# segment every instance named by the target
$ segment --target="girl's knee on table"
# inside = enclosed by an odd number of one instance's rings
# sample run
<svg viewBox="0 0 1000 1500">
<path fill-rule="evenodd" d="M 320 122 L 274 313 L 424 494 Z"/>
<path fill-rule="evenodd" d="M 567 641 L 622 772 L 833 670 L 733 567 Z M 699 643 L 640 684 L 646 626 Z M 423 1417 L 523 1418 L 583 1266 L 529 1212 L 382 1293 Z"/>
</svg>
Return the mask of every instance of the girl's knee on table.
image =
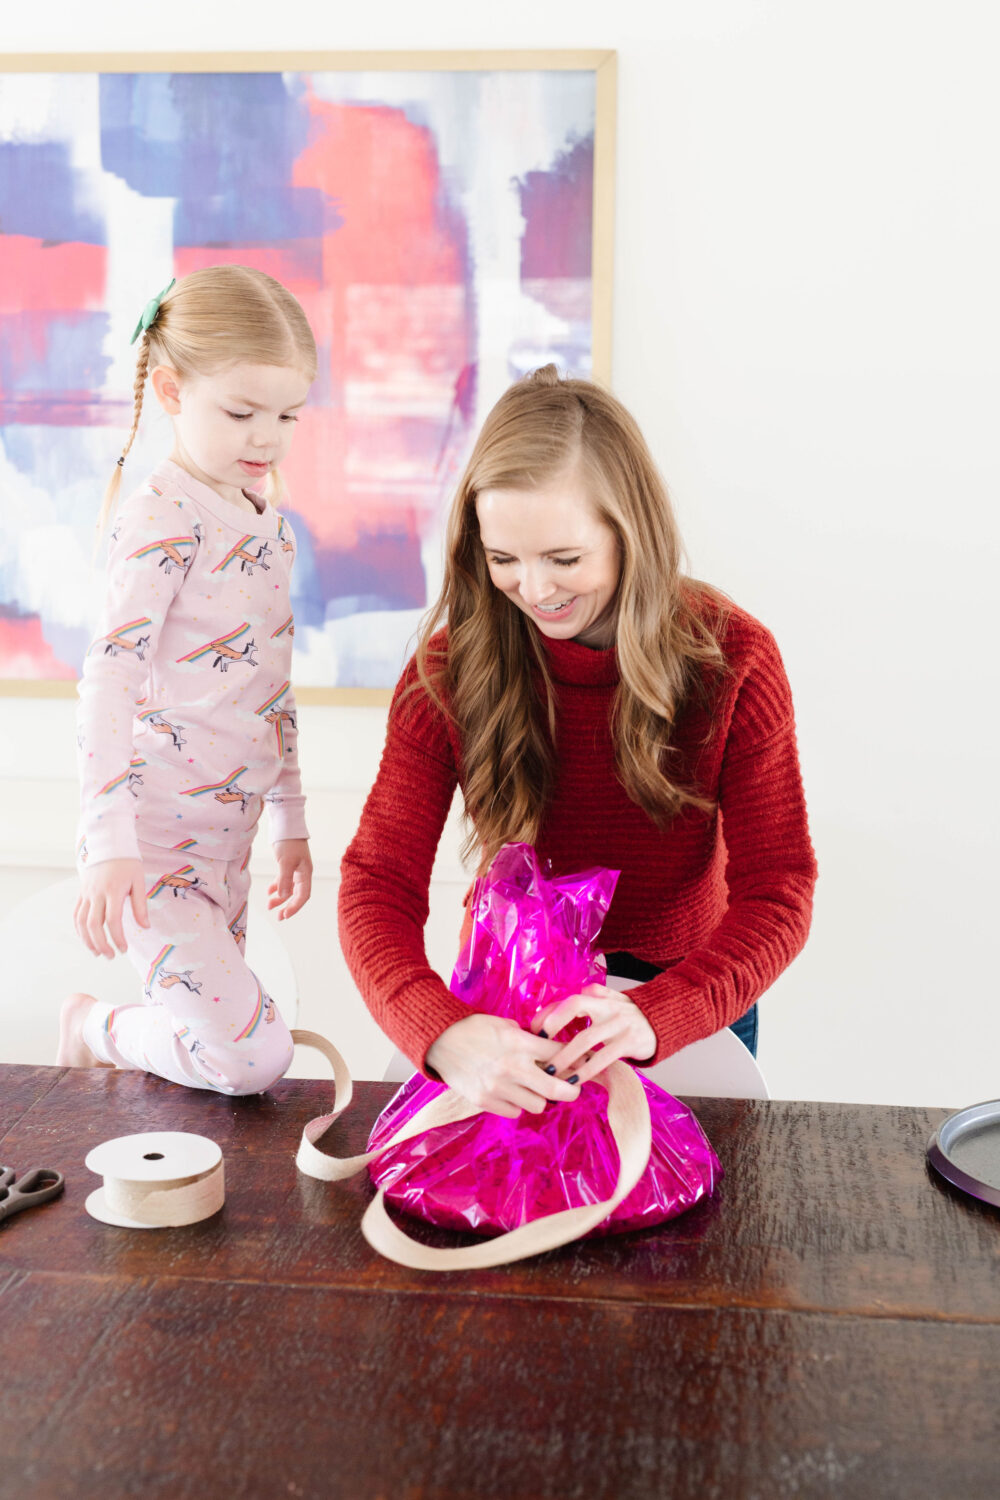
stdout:
<svg viewBox="0 0 1000 1500">
<path fill-rule="evenodd" d="M 265 1032 L 229 1041 L 212 1038 L 206 1040 L 190 1034 L 180 1039 L 190 1053 L 195 1068 L 213 1088 L 232 1096 L 252 1095 L 264 1092 L 284 1076 L 291 1062 L 294 1050 L 290 1032 L 271 1001 L 273 1018 L 265 1022 L 262 1017 L 259 1029 Z"/>
</svg>

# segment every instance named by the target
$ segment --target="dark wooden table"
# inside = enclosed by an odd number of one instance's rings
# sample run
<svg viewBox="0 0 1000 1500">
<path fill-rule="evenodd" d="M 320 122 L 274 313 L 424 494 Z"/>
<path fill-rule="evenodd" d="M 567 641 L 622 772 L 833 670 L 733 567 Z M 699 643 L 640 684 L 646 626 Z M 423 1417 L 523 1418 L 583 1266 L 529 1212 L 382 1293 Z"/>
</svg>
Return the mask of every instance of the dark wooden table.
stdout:
<svg viewBox="0 0 1000 1500">
<path fill-rule="evenodd" d="M 328 1186 L 297 1175 L 292 1158 L 304 1122 L 328 1106 L 329 1084 L 287 1081 L 263 1097 L 233 1100 L 184 1090 L 140 1074 L 0 1066 L 0 1163 L 57 1166 L 69 1179 L 64 1198 L 0 1226 L 0 1493 L 5 1497 L 343 1497 L 347 1500 L 523 1500 L 658 1497 L 740 1500 L 861 1496 L 889 1500 L 996 1500 L 1000 1485 L 1000 1212 L 961 1198 L 925 1167 L 924 1144 L 944 1111 L 805 1103 L 704 1100 L 695 1105 L 728 1174 L 714 1199 L 656 1232 L 592 1241 L 503 1269 L 442 1277 L 407 1271 L 376 1257 L 359 1234 L 368 1181 Z M 111 1137 L 153 1128 L 199 1132 L 218 1140 L 226 1156 L 227 1202 L 219 1216 L 186 1230 L 126 1231 L 92 1222 L 82 1205 L 96 1181 L 82 1165 L 89 1147 Z M 340 1154 L 358 1152 L 391 1087 L 365 1083 L 326 1145 Z"/>
</svg>

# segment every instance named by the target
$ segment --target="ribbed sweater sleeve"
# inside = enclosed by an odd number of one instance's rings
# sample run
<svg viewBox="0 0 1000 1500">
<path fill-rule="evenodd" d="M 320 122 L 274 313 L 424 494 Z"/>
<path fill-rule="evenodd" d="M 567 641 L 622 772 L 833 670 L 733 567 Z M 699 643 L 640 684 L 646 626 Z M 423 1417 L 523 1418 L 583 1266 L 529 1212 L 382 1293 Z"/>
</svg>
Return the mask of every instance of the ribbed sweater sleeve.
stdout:
<svg viewBox="0 0 1000 1500">
<path fill-rule="evenodd" d="M 459 778 L 443 714 L 417 689 L 398 707 L 401 691 L 415 677 L 411 666 L 397 690 L 390 713 L 386 741 L 376 781 L 364 807 L 359 828 L 342 861 L 339 906 L 339 934 L 345 958 L 366 1003 L 381 1028 L 416 1065 L 426 1071 L 425 1052 L 444 1029 L 470 1013 L 427 963 L 423 932 L 428 914 L 428 892 L 435 854 Z"/>
<path fill-rule="evenodd" d="M 665 965 L 663 974 L 629 994 L 649 1018 L 657 1038 L 656 1061 L 734 1022 L 767 989 L 803 946 L 809 927 L 815 867 L 798 764 L 790 689 L 775 641 L 759 622 L 733 608 L 723 646 L 728 668 L 714 684 L 710 709 L 695 709 L 678 738 L 694 781 L 717 803 L 718 818 L 698 813 L 662 830 L 636 807 L 615 777 L 608 699 L 618 674 L 613 652 L 591 652 L 573 642 L 546 645 L 557 690 L 557 742 L 564 745 L 557 786 L 540 831 L 539 847 L 561 872 L 601 862 L 622 873 L 606 923 L 605 944 Z M 426 1051 L 440 1033 L 469 1013 L 428 965 L 423 940 L 433 859 L 459 777 L 461 748 L 446 716 L 418 689 L 395 701 L 379 773 L 342 866 L 340 929 L 343 950 L 364 998 L 382 1029 L 426 1072 Z M 410 687 L 414 673 L 411 663 L 399 688 Z M 725 857 L 725 891 L 719 861 Z"/>
<path fill-rule="evenodd" d="M 738 687 L 723 752 L 719 783 L 719 806 L 727 855 L 728 910 L 707 940 L 662 975 L 632 992 L 658 1036 L 654 1062 L 732 1023 L 747 1011 L 803 947 L 809 930 L 816 866 L 809 835 L 797 750 L 790 689 L 776 644 L 768 633 L 758 626 L 759 635 Z"/>
</svg>

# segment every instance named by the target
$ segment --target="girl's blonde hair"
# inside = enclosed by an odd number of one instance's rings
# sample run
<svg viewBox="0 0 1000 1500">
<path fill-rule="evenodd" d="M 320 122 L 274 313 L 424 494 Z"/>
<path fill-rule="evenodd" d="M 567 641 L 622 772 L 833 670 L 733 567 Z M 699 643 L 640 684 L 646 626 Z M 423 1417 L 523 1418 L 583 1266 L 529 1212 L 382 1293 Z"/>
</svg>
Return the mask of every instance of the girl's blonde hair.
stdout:
<svg viewBox="0 0 1000 1500">
<path fill-rule="evenodd" d="M 456 723 L 462 745 L 465 808 L 470 824 L 465 849 L 489 860 L 506 841 L 535 842 L 556 777 L 555 692 L 535 625 L 490 580 L 475 503 L 480 492 L 496 489 L 534 491 L 570 474 L 582 478 L 598 515 L 617 535 L 621 570 L 615 605 L 615 639 L 620 677 L 611 714 L 618 775 L 629 797 L 660 826 L 685 807 L 711 811 L 714 805 L 670 775 L 671 734 L 679 709 L 692 693 L 705 695 L 709 676 L 726 668 L 720 641 L 727 606 L 722 594 L 682 574 L 682 543 L 665 486 L 635 420 L 612 395 L 588 381 L 560 378 L 555 365 L 548 365 L 510 387 L 488 415 L 455 496 L 447 529 L 445 576 L 441 594 L 422 626 L 416 657 L 419 683 Z M 447 619 L 447 655 L 430 646 L 431 637 Z"/>
<path fill-rule="evenodd" d="M 276 279 L 253 268 L 226 263 L 194 272 L 179 281 L 165 297 L 150 328 L 141 335 L 133 391 L 133 422 L 121 456 L 115 467 L 105 493 L 97 530 L 101 531 L 118 502 L 123 464 L 134 442 L 139 425 L 148 370 L 164 364 L 183 377 L 212 375 L 237 362 L 299 368 L 312 381 L 317 371 L 316 343 L 299 301 Z M 280 486 L 280 478 L 272 472 L 271 478 Z"/>
</svg>

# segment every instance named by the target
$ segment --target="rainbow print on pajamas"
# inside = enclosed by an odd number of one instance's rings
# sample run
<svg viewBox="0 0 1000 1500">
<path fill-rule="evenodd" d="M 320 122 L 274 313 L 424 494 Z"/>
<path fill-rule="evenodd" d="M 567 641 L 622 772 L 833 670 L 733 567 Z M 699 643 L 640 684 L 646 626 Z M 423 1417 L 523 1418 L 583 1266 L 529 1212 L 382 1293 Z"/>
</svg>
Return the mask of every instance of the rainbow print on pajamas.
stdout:
<svg viewBox="0 0 1000 1500">
<path fill-rule="evenodd" d="M 88 1043 L 101 1059 L 127 1067 L 146 1067 L 176 1082 L 233 1093 L 260 1091 L 281 1075 L 292 1054 L 287 1029 L 244 957 L 250 853 L 262 810 L 268 808 L 272 840 L 307 838 L 297 752 L 297 717 L 290 679 L 292 628 L 290 581 L 295 542 L 291 527 L 257 496 L 254 533 L 245 530 L 249 514 L 168 461 L 120 507 L 110 548 L 105 616 L 84 664 L 78 719 L 82 860 L 142 859 L 150 927 L 139 928 L 127 903 L 123 918 L 130 956 L 141 981 L 135 1006 L 116 1007 L 112 1032 L 107 1007 L 87 1022 Z"/>
</svg>

